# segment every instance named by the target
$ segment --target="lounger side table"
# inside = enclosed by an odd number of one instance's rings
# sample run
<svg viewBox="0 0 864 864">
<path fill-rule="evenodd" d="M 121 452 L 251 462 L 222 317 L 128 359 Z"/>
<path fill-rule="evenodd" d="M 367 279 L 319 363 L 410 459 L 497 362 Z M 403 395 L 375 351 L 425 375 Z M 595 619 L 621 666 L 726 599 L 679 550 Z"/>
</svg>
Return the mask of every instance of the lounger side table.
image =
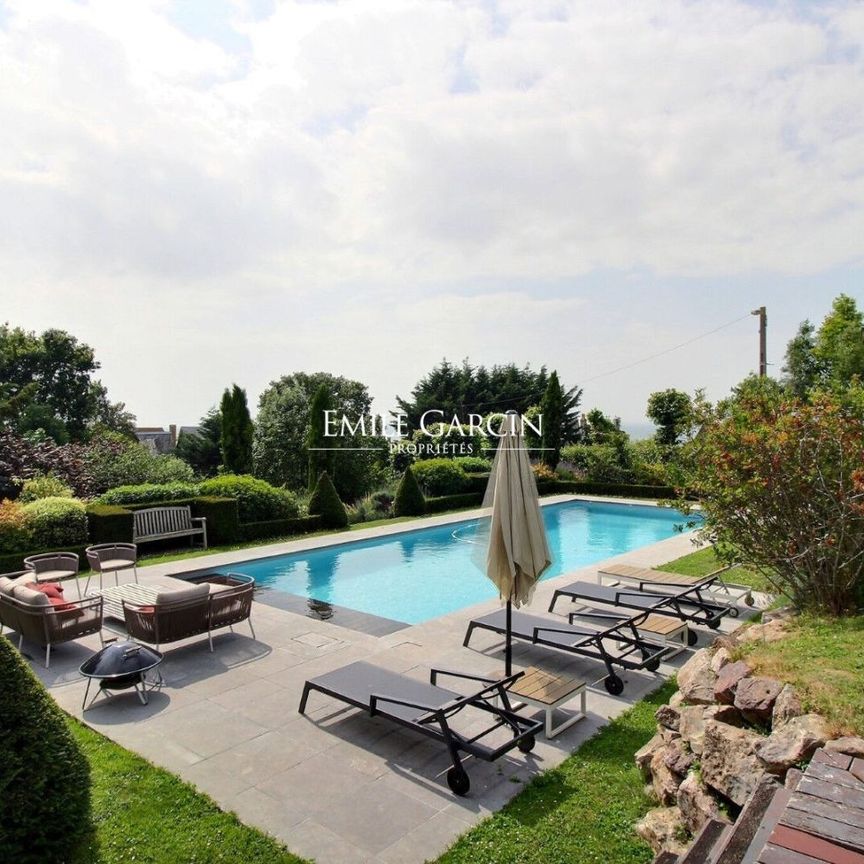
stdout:
<svg viewBox="0 0 864 864">
<path fill-rule="evenodd" d="M 515 682 L 509 690 L 509 694 L 512 699 L 545 710 L 545 738 L 553 738 L 586 716 L 586 681 L 564 676 L 558 676 L 531 666 L 520 679 Z M 580 700 L 580 711 L 556 726 L 553 725 L 553 711 L 578 696 Z"/>
</svg>

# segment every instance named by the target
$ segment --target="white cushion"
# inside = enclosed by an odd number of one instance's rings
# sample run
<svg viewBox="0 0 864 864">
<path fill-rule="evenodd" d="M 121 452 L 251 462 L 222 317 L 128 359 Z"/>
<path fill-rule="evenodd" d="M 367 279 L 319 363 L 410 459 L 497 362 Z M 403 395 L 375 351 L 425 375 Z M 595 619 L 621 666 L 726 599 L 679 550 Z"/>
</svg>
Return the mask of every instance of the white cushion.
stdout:
<svg viewBox="0 0 864 864">
<path fill-rule="evenodd" d="M 128 559 L 110 559 L 108 560 L 104 560 L 100 562 L 99 567 L 102 571 L 123 569 L 134 566 L 135 562 Z"/>
<path fill-rule="evenodd" d="M 13 578 L 6 576 L 0 576 L 0 594 L 8 596 L 12 596 L 14 587 L 18 584 L 24 581 L 32 581 L 32 577 L 19 577 Z"/>
<path fill-rule="evenodd" d="M 205 598 L 209 592 L 209 585 L 205 583 L 199 584 L 194 584 L 186 583 L 177 588 L 161 588 L 156 595 L 154 603 L 158 605 L 180 603 Z"/>
</svg>

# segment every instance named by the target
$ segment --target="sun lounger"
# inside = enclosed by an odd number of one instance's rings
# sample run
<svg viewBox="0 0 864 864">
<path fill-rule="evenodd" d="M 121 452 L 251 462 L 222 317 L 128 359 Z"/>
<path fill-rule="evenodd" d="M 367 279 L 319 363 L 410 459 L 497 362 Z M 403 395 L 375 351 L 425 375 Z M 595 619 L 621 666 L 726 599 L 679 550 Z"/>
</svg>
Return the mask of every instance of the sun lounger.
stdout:
<svg viewBox="0 0 864 864">
<path fill-rule="evenodd" d="M 365 662 L 360 661 L 306 681 L 299 708 L 300 714 L 305 713 L 309 693 L 314 690 L 356 707 L 367 710 L 373 716 L 380 716 L 440 742 L 446 746 L 453 764 L 447 774 L 447 783 L 456 795 L 465 795 L 471 786 L 461 760 L 461 752 L 492 762 L 516 747 L 525 754 L 534 748 L 536 734 L 544 727 L 542 721 L 529 719 L 512 710 L 508 695 L 509 688 L 522 676 L 521 672 L 502 679 L 494 679 L 449 671 L 432 669 L 429 684 Z M 469 738 L 462 735 L 451 726 L 454 716 L 467 709 L 475 709 L 491 715 L 489 725 Z M 438 676 L 449 676 L 475 682 L 483 686 L 468 696 L 436 685 Z M 509 733 L 509 738 L 497 746 L 481 743 L 482 739 L 500 729 Z"/>
<path fill-rule="evenodd" d="M 699 587 L 708 598 L 719 600 L 726 599 L 752 606 L 754 602 L 750 586 L 727 582 L 722 578 L 722 574 L 730 570 L 733 565 L 724 566 L 702 577 L 688 576 L 672 572 L 625 564 L 607 564 L 598 569 L 598 582 L 602 582 L 603 577 L 636 585 L 641 589 L 653 590 L 653 587 L 685 588 Z"/>
<path fill-rule="evenodd" d="M 716 630 L 724 616 L 737 617 L 739 613 L 736 607 L 706 600 L 697 586 L 666 593 L 659 591 L 644 591 L 581 581 L 577 581 L 555 591 L 548 610 L 552 612 L 559 597 L 568 597 L 573 601 L 583 601 L 587 603 L 613 606 L 620 609 L 632 609 L 677 618 L 690 624 L 700 624 Z M 696 634 L 691 632 L 689 644 L 695 644 Z"/>
<path fill-rule="evenodd" d="M 602 661 L 608 673 L 603 683 L 609 693 L 618 695 L 623 692 L 624 682 L 616 673 L 614 667 L 618 666 L 624 669 L 656 671 L 668 648 L 647 639 L 639 633 L 637 621 L 648 615 L 624 616 L 593 610 L 571 613 L 569 625 L 560 619 L 517 611 L 512 612 L 511 635 L 516 639 L 565 651 L 571 654 Z M 503 636 L 506 632 L 506 610 L 502 609 L 469 621 L 463 645 L 467 648 L 475 629 L 487 630 Z M 596 622 L 598 629 L 573 624 L 577 620 Z"/>
</svg>

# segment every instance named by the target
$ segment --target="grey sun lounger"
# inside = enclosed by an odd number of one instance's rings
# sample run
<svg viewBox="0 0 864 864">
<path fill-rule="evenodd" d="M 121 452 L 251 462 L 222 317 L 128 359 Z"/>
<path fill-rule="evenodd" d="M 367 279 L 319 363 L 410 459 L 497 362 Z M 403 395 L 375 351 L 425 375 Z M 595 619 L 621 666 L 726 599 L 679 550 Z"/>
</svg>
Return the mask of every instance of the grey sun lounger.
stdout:
<svg viewBox="0 0 864 864">
<path fill-rule="evenodd" d="M 645 638 L 636 628 L 649 614 L 627 616 L 595 610 L 583 610 L 569 615 L 569 624 L 559 619 L 518 611 L 512 611 L 511 633 L 513 638 L 603 662 L 608 672 L 603 684 L 610 694 L 617 695 L 623 692 L 624 682 L 615 672 L 615 666 L 625 669 L 656 671 L 669 648 Z M 470 621 L 462 644 L 467 648 L 475 629 L 487 630 L 500 635 L 506 635 L 506 610 L 502 609 Z M 574 625 L 577 619 L 596 622 L 598 629 Z"/>
<path fill-rule="evenodd" d="M 655 587 L 677 589 L 698 587 L 711 599 L 721 600 L 726 599 L 740 601 L 749 606 L 753 605 L 752 587 L 725 581 L 721 576 L 735 565 L 723 566 L 702 577 L 695 577 L 662 570 L 656 570 L 644 567 L 622 563 L 604 565 L 598 571 L 598 582 L 602 582 L 603 577 L 637 585 L 640 590 L 651 590 Z"/>
<path fill-rule="evenodd" d="M 677 618 L 690 624 L 704 625 L 716 630 L 724 616 L 738 617 L 739 611 L 734 605 L 721 604 L 705 599 L 700 585 L 666 593 L 659 590 L 647 591 L 581 581 L 576 581 L 566 586 L 555 590 L 548 610 L 552 612 L 559 597 L 568 597 L 573 601 L 582 601 L 593 604 L 609 605 L 622 609 L 632 609 Z M 695 644 L 697 634 L 690 632 L 690 644 Z"/>
<path fill-rule="evenodd" d="M 310 691 L 317 691 L 361 709 L 368 710 L 371 716 L 379 716 L 441 742 L 447 749 L 453 765 L 447 772 L 447 784 L 456 795 L 464 795 L 469 791 L 470 781 L 459 754 L 464 753 L 492 762 L 516 747 L 525 754 L 533 749 L 536 735 L 543 727 L 543 722 L 519 715 L 512 709 L 508 694 L 509 688 L 523 675 L 522 671 L 499 680 L 450 671 L 432 669 L 428 683 L 361 661 L 305 681 L 299 712 L 304 714 Z M 466 709 L 475 709 L 490 715 L 488 726 L 469 738 L 452 728 L 450 721 L 457 714 Z M 436 685 L 439 676 L 448 676 L 471 681 L 482 686 L 468 696 Z M 480 741 L 499 729 L 509 730 L 509 739 L 496 747 Z"/>
</svg>

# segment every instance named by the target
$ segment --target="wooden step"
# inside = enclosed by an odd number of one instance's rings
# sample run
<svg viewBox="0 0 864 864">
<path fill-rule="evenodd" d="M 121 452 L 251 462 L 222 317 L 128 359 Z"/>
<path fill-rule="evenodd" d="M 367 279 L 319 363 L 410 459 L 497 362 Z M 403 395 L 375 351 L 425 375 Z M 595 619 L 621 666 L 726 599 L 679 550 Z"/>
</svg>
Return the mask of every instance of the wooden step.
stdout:
<svg viewBox="0 0 864 864">
<path fill-rule="evenodd" d="M 714 853 L 733 827 L 725 822 L 709 819 L 698 833 L 693 843 L 680 860 L 680 864 L 706 864 L 714 859 Z"/>
<path fill-rule="evenodd" d="M 717 860 L 717 864 L 755 864 L 760 852 L 785 809 L 792 793 L 780 785 L 776 778 L 766 774 L 760 781 L 737 820 L 735 833 Z"/>
</svg>

